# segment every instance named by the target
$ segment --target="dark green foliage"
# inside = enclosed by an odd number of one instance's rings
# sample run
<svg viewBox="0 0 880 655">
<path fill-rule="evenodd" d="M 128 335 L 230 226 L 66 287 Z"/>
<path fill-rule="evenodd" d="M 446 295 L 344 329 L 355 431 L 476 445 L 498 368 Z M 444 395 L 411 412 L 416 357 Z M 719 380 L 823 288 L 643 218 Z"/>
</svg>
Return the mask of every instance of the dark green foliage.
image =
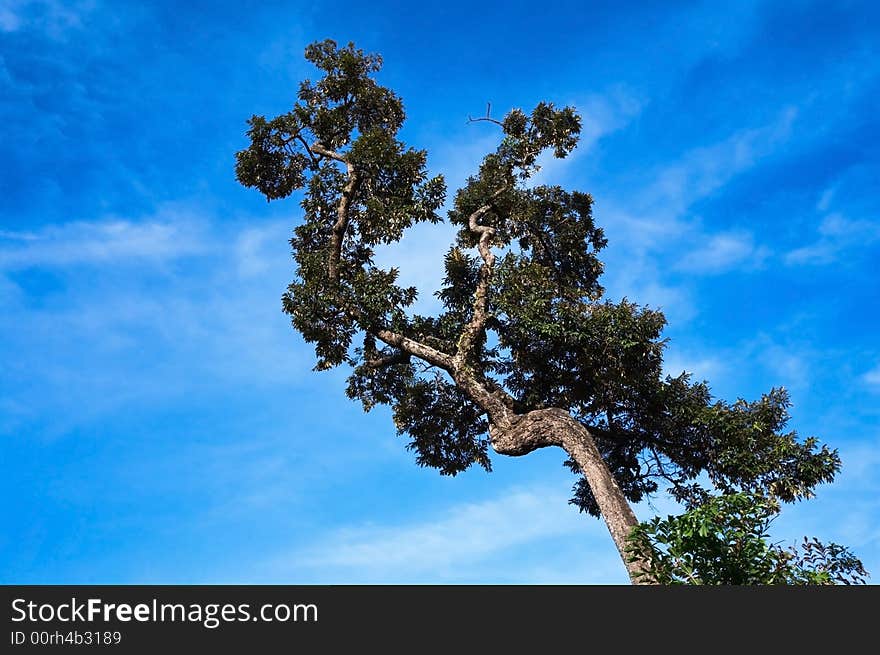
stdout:
<svg viewBox="0 0 880 655">
<path fill-rule="evenodd" d="M 593 219 L 591 195 L 554 186 L 528 186 L 543 152 L 565 158 L 577 144 L 582 121 L 573 109 L 542 102 L 529 113 L 515 108 L 500 121 L 499 146 L 485 156 L 478 170 L 454 196 L 447 218 L 461 229 L 445 258 L 445 281 L 436 294 L 443 306 L 437 316 L 412 316 L 417 290 L 398 286 L 396 269 L 381 270 L 372 263 L 374 246 L 396 242 L 415 222 L 436 222 L 447 194 L 443 178 L 427 174 L 427 153 L 407 147 L 396 137 L 405 117 L 401 98 L 372 78 L 381 69 L 380 57 L 326 41 L 309 46 L 305 55 L 323 74 L 317 82 L 303 81 L 293 110 L 271 120 L 255 115 L 249 122 L 249 146 L 237 154 L 236 174 L 241 184 L 258 189 L 269 201 L 302 190 L 303 219 L 290 243 L 298 269 L 282 303 L 295 328 L 315 347 L 318 369 L 351 364 L 348 394 L 369 409 L 378 404 L 391 406 L 399 432 L 408 434 L 419 463 L 453 475 L 476 463 L 489 470 L 486 416 L 444 371 L 389 345 L 377 346 L 377 335 L 388 330 L 453 358 L 467 342 L 466 371 L 485 388 L 499 391 L 508 407 L 521 414 L 540 408 L 562 408 L 587 426 L 626 498 L 635 502 L 663 487 L 693 508 L 703 507 L 713 493 L 747 492 L 788 502 L 809 497 L 817 484 L 831 480 L 841 465 L 836 452 L 787 430 L 789 399 L 784 389 L 774 389 L 755 402 L 714 400 L 706 383 L 662 375 L 664 315 L 626 300 L 603 300 L 601 252 L 607 241 Z M 485 228 L 493 230 L 488 245 L 496 256 L 485 291 L 486 321 L 471 341 L 462 337 L 474 315 L 478 282 L 489 266 L 475 248 Z M 588 513 L 600 514 L 588 484 L 578 481 L 572 502 Z"/>
<path fill-rule="evenodd" d="M 302 187 L 305 182 L 304 172 L 309 166 L 308 156 L 291 148 L 291 135 L 295 134 L 302 128 L 294 112 L 268 121 L 264 117 L 255 115 L 248 122 L 250 128 L 247 134 L 253 145 L 246 150 L 237 153 L 237 177 L 241 183 L 258 188 L 269 200 L 279 199 L 289 196 L 293 191 Z"/>
<path fill-rule="evenodd" d="M 365 410 L 369 411 L 377 404 L 393 405 L 394 409 L 394 421 L 399 434 L 408 434 L 411 439 L 407 447 L 417 453 L 416 462 L 421 465 L 436 468 L 444 475 L 455 475 L 475 463 L 491 471 L 488 455 L 487 424 L 481 413 L 458 387 L 445 380 L 439 374 L 419 375 L 410 358 L 387 349 L 377 350 L 374 339 L 367 337 L 363 348 L 355 352 L 363 363 L 356 367 L 348 381 L 347 396 L 361 400 Z M 368 363 L 386 358 L 389 362 L 379 366 Z"/>
<path fill-rule="evenodd" d="M 643 581 L 659 584 L 742 585 L 776 584 L 807 585 L 864 584 L 867 574 L 861 562 L 847 548 L 833 543 L 826 545 L 815 539 L 804 538 L 802 546 L 785 548 L 768 541 L 769 525 L 779 512 L 779 505 L 770 498 L 758 494 L 741 492 L 712 498 L 681 515 L 642 523 L 634 532 L 631 540 L 630 555 L 652 563 Z"/>
<path fill-rule="evenodd" d="M 677 500 L 692 504 L 703 502 L 712 489 L 726 494 L 742 491 L 766 493 L 786 502 L 812 497 L 815 485 L 832 480 L 841 465 L 837 453 L 821 445 L 813 437 L 799 442 L 795 431 L 785 431 L 790 403 L 785 389 L 774 389 L 757 401 L 739 400 L 732 405 L 720 400 L 713 402 L 706 383 L 693 384 L 684 373 L 677 378 L 668 377 L 654 389 L 616 390 L 617 397 L 629 397 L 634 401 L 623 414 L 624 421 L 596 421 L 605 431 L 599 449 L 613 461 L 630 464 L 617 471 L 624 485 L 640 483 L 627 494 L 633 501 L 638 499 L 638 487 L 649 494 L 651 483 L 658 480 L 668 483 L 668 489 Z M 589 488 L 582 484 L 577 487 L 574 502 L 587 512 L 596 513 Z M 703 473 L 712 486 L 698 483 L 696 478 Z M 640 452 L 641 464 L 636 460 L 634 450 Z"/>
<path fill-rule="evenodd" d="M 299 99 L 303 104 L 297 106 L 297 111 L 306 117 L 305 122 L 311 129 L 317 140 L 327 147 L 334 150 L 349 143 L 354 132 L 365 133 L 373 131 L 395 134 L 402 125 L 405 115 L 400 98 L 390 90 L 375 83 L 370 74 L 379 71 L 382 65 L 381 56 L 374 54 L 367 54 L 350 44 L 344 48 L 338 48 L 333 41 L 327 40 L 307 46 L 305 58 L 323 72 L 324 76 L 316 83 L 306 80 L 300 84 Z"/>
<path fill-rule="evenodd" d="M 581 126 L 580 118 L 571 106 L 558 111 L 552 103 L 540 102 L 528 117 L 521 110 L 515 109 L 508 113 L 502 124 L 505 136 L 498 150 L 498 156 L 506 166 L 520 169 L 520 175 L 526 177 L 534 171 L 536 158 L 546 149 L 552 148 L 556 158 L 564 158 L 576 147 Z"/>
<path fill-rule="evenodd" d="M 397 271 L 381 271 L 372 265 L 373 246 L 399 240 L 404 230 L 417 222 L 441 220 L 436 212 L 445 200 L 445 185 L 441 176 L 428 179 L 425 167 L 427 153 L 408 148 L 394 137 L 404 118 L 402 103 L 394 93 L 378 84 L 369 76 L 381 68 L 381 59 L 350 46 L 339 49 L 331 40 L 309 46 L 305 57 L 326 74 L 317 82 L 303 81 L 293 111 L 271 120 L 255 115 L 249 122 L 250 147 L 237 153 L 236 176 L 242 184 L 259 189 L 269 200 L 285 197 L 304 187 L 304 219 L 291 242 L 298 267 L 297 278 L 283 298 L 283 306 L 298 331 L 317 348 L 317 370 L 352 361 L 348 354 L 353 336 L 371 325 L 404 321 L 402 311 L 414 301 L 417 291 L 396 286 Z M 338 218 L 336 209 L 346 192 L 346 172 L 336 159 L 321 155 L 324 150 L 334 151 L 347 146 L 344 155 L 358 170 L 358 182 L 348 194 L 351 207 L 349 235 L 343 242 L 337 281 L 328 280 L 328 245 Z"/>
<path fill-rule="evenodd" d="M 487 470 L 491 470 L 488 454 L 487 423 L 479 410 L 458 387 L 443 380 L 437 375 L 430 379 L 412 379 L 407 387 L 406 393 L 400 396 L 394 408 L 394 421 L 400 434 L 410 434 L 411 441 L 408 447 L 416 452 L 418 465 L 436 468 L 444 475 L 456 475 L 475 462 Z"/>
</svg>

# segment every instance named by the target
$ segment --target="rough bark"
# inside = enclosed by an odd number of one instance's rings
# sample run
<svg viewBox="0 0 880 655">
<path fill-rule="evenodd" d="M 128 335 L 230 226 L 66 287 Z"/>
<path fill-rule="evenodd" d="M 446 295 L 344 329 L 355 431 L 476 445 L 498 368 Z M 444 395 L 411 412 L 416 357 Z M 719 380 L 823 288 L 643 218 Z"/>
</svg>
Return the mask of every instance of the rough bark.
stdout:
<svg viewBox="0 0 880 655">
<path fill-rule="evenodd" d="M 453 371 L 453 361 L 452 357 L 425 344 L 399 334 L 387 329 L 377 329 L 372 334 L 387 344 L 411 355 L 419 358 L 443 369 L 449 371 Z"/>
<path fill-rule="evenodd" d="M 626 551 L 629 535 L 639 522 L 600 454 L 592 434 L 580 423 L 563 410 L 553 408 L 533 411 L 521 416 L 507 429 L 500 428 L 493 423 L 490 428 L 490 436 L 493 449 L 501 455 L 522 456 L 542 447 L 555 446 L 562 447 L 578 465 L 589 484 L 611 536 L 624 563 L 633 584 L 640 584 L 639 574 L 644 571 L 644 564 L 638 561 L 630 562 Z"/>
<path fill-rule="evenodd" d="M 469 230 L 479 235 L 478 250 L 483 260 L 480 270 L 478 283 L 474 295 L 473 312 L 471 320 L 465 325 L 458 343 L 458 350 L 455 357 L 457 367 L 463 367 L 473 352 L 476 341 L 484 335 L 486 322 L 489 318 L 488 309 L 488 294 L 495 263 L 495 256 L 491 249 L 492 241 L 495 235 L 495 228 L 487 225 L 481 225 L 480 221 L 492 208 L 492 201 L 505 191 L 507 187 L 503 187 L 494 193 L 489 203 L 485 204 L 470 215 L 468 220 Z"/>
</svg>

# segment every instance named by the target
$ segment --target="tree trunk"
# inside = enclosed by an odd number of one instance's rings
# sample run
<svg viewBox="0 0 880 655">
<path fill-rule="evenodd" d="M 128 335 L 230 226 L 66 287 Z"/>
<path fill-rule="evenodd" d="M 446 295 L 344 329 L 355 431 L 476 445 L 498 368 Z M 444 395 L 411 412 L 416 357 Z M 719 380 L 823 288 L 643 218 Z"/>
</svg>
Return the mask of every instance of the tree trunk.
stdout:
<svg viewBox="0 0 880 655">
<path fill-rule="evenodd" d="M 539 448 L 550 446 L 558 446 L 564 449 L 580 468 L 591 489 L 614 542 L 626 567 L 632 584 L 640 584 L 638 574 L 647 568 L 642 561 L 630 562 L 626 550 L 629 535 L 639 522 L 624 495 L 600 454 L 593 437 L 585 427 L 563 410 L 554 408 L 534 411 L 514 418 L 509 427 L 501 428 L 494 424 L 490 425 L 490 436 L 493 449 L 500 454 L 516 456 L 524 455 Z"/>
</svg>

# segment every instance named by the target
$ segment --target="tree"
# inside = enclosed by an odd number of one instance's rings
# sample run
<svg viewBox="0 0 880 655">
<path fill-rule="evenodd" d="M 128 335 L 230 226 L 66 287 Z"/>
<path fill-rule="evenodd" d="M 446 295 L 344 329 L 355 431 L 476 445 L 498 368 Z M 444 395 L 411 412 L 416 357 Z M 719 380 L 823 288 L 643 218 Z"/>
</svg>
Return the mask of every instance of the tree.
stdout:
<svg viewBox="0 0 880 655">
<path fill-rule="evenodd" d="M 283 297 L 283 308 L 306 341 L 314 344 L 318 371 L 346 364 L 352 368 L 346 393 L 368 410 L 379 404 L 390 405 L 398 432 L 407 435 L 417 462 L 453 476 L 474 464 L 491 471 L 489 449 L 500 455 L 519 456 L 554 445 L 567 453 L 566 465 L 578 476 L 572 501 L 584 512 L 603 518 L 634 582 L 646 580 L 650 550 L 628 551 L 628 539 L 639 524 L 630 506 L 665 484 L 675 498 L 695 508 L 716 493 L 758 492 L 789 503 L 810 496 L 815 485 L 832 480 L 840 465 L 838 454 L 812 437 L 801 442 L 794 432 L 785 432 L 789 399 L 784 389 L 774 389 L 754 402 L 713 400 L 707 383 L 662 375 L 664 315 L 631 302 L 603 300 L 601 252 L 607 241 L 592 217 L 592 198 L 588 193 L 528 184 L 544 151 L 564 159 L 577 145 L 582 120 L 573 108 L 542 102 L 529 113 L 514 108 L 502 120 L 480 119 L 501 129 L 499 143 L 453 198 L 447 217 L 459 230 L 444 258 L 445 280 L 437 295 L 444 309 L 436 316 L 421 316 L 410 310 L 418 290 L 398 285 L 398 269 L 383 270 L 373 263 L 374 247 L 399 241 L 406 230 L 418 222 L 438 222 L 447 195 L 443 176 L 429 177 L 426 151 L 410 148 L 396 137 L 406 117 L 401 98 L 375 80 L 382 58 L 329 40 L 308 45 L 304 55 L 321 73 L 320 80 L 302 82 L 292 110 L 270 120 L 256 114 L 248 121 L 250 145 L 236 154 L 236 179 L 275 201 L 302 189 L 303 220 L 291 241 L 297 276 Z"/>
<path fill-rule="evenodd" d="M 804 538 L 802 544 L 785 548 L 768 541 L 769 525 L 779 512 L 779 505 L 774 499 L 753 493 L 739 492 L 711 498 L 681 515 L 644 522 L 634 530 L 629 547 L 630 556 L 648 563 L 640 578 L 641 582 L 656 584 L 702 584 L 737 585 L 778 584 L 801 585 L 864 584 L 867 574 L 860 560 L 847 548 L 834 543 L 823 544 L 816 539 Z"/>
</svg>

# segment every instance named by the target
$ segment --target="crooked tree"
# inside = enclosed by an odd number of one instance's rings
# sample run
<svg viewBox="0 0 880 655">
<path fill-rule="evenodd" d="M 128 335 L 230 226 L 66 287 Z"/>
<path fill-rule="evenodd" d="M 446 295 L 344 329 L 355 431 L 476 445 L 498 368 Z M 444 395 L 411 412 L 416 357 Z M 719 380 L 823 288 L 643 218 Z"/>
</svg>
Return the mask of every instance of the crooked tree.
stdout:
<svg viewBox="0 0 880 655">
<path fill-rule="evenodd" d="M 815 485 L 832 479 L 841 464 L 836 452 L 786 430 L 789 402 L 784 389 L 774 389 L 754 402 L 714 400 L 706 383 L 662 374 L 664 315 L 628 301 L 603 300 L 601 250 L 607 244 L 602 229 L 594 223 L 590 194 L 529 183 L 545 150 L 562 159 L 576 147 L 582 120 L 573 108 L 542 102 L 530 112 L 514 109 L 495 123 L 500 130 L 498 145 L 454 196 L 446 218 L 459 229 L 444 259 L 445 279 L 437 294 L 443 308 L 437 316 L 422 316 L 411 311 L 418 290 L 398 285 L 398 270 L 377 268 L 372 257 L 377 246 L 397 242 L 416 222 L 440 222 L 447 191 L 443 177 L 428 175 L 426 151 L 410 148 L 396 137 L 406 117 L 400 97 L 374 80 L 382 58 L 329 40 L 308 45 L 305 55 L 322 77 L 301 83 L 293 109 L 270 120 L 256 114 L 248 121 L 250 145 L 236 154 L 236 179 L 274 201 L 302 190 L 303 219 L 291 241 L 297 276 L 283 297 L 283 308 L 306 341 L 314 344 L 318 370 L 350 365 L 347 394 L 369 410 L 377 404 L 390 405 L 398 432 L 407 436 L 418 463 L 452 476 L 476 464 L 490 471 L 490 452 L 517 457 L 550 446 L 565 450 L 565 464 L 577 475 L 572 502 L 585 512 L 603 518 L 633 582 L 639 582 L 648 565 L 649 549 L 628 550 L 628 539 L 639 524 L 630 505 L 664 486 L 676 499 L 696 508 L 713 494 L 758 493 L 787 503 L 810 496 Z"/>
</svg>

